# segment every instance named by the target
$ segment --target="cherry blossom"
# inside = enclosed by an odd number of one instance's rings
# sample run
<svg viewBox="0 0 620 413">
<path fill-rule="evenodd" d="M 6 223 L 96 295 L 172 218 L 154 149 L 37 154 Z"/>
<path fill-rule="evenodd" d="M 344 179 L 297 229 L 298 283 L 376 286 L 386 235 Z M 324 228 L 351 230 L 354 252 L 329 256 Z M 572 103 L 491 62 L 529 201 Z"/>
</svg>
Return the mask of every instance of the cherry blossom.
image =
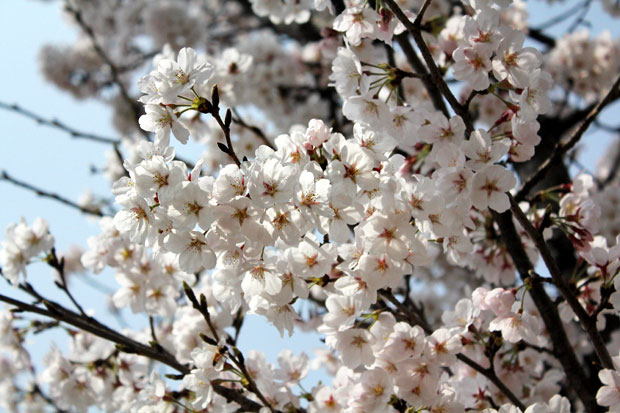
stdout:
<svg viewBox="0 0 620 413">
<path fill-rule="evenodd" d="M 79 203 L 46 194 L 98 220 L 98 234 L 88 239 L 88 248 L 58 252 L 47 220 L 21 221 L 7 227 L 0 248 L 2 275 L 28 299 L 0 294 L 8 308 L 0 313 L 0 405 L 5 409 L 128 412 L 216 411 L 357 412 L 565 412 L 609 407 L 614 412 L 620 399 L 617 352 L 620 340 L 614 321 L 620 306 L 620 245 L 618 145 L 614 144 L 594 177 L 583 171 L 573 178 L 563 159 L 589 126 L 612 130 L 593 118 L 618 95 L 611 89 L 620 66 L 620 43 L 607 33 L 594 37 L 579 29 L 555 40 L 545 29 L 529 27 L 525 2 L 518 0 L 469 0 L 457 6 L 446 0 L 379 1 L 255 0 L 245 3 L 154 0 L 135 4 L 71 1 L 65 11 L 87 36 L 65 50 L 47 48 L 43 66 L 47 79 L 76 96 L 104 100 L 112 109 L 120 139 L 94 138 L 112 146 L 101 173 L 110 181 L 109 201 L 90 191 Z M 259 319 L 283 337 L 310 331 L 323 342 L 313 358 L 293 349 L 277 349 L 277 360 L 256 349 L 244 326 Z M 146 321 L 117 332 L 74 291 L 73 277 L 89 280 L 94 275 L 117 282 L 107 295 L 113 314 Z M 52 348 L 40 368 L 27 349 L 32 335 L 61 325 L 69 334 L 66 348 Z M 29 266 L 50 267 L 61 299 L 42 291 Z M 318 383 L 308 372 L 323 369 Z M 3 171 L 2 181 L 18 182 Z M 560 172 L 547 174 L 548 163 Z"/>
</svg>

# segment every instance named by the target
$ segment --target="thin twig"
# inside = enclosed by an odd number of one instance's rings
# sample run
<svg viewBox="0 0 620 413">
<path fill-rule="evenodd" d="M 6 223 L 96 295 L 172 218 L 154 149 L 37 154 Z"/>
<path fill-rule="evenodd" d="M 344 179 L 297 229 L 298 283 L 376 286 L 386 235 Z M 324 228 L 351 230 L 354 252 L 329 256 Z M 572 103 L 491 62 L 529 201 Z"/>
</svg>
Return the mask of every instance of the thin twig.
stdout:
<svg viewBox="0 0 620 413">
<path fill-rule="evenodd" d="M 226 110 L 225 118 L 223 121 L 219 113 L 219 94 L 218 89 L 216 84 L 213 88 L 212 97 L 212 107 L 211 114 L 218 124 L 224 133 L 226 142 L 226 148 L 225 152 L 231 157 L 237 166 L 242 165 L 238 157 L 235 152 L 232 144 L 230 127 L 232 120 L 232 113 L 230 109 Z M 221 145 L 219 149 L 224 149 Z"/>
<path fill-rule="evenodd" d="M 153 316 L 149 316 L 149 325 L 152 342 L 157 344 L 158 346 L 159 344 L 156 334 L 154 322 L 154 318 Z"/>
<path fill-rule="evenodd" d="M 96 53 L 109 68 L 113 83 L 119 88 L 120 94 L 123 99 L 128 104 L 132 111 L 137 125 L 141 114 L 139 106 L 135 99 L 131 98 L 125 85 L 120 78 L 120 72 L 117 66 L 110 58 L 98 41 L 93 29 L 84 20 L 80 10 L 71 6 L 68 2 L 65 2 L 65 10 L 73 15 L 75 20 L 89 38 Z M 146 136 L 148 136 L 141 128 L 137 128 Z"/>
<path fill-rule="evenodd" d="M 499 378 L 495 372 L 493 368 L 484 368 L 473 360 L 465 355 L 461 353 L 456 355 L 457 359 L 466 364 L 471 368 L 486 377 L 490 381 L 516 406 L 522 411 L 525 411 L 526 407 L 521 401 Z"/>
<path fill-rule="evenodd" d="M 70 207 L 78 210 L 84 213 L 100 217 L 107 216 L 103 212 L 98 209 L 90 209 L 82 206 L 62 196 L 55 194 L 34 186 L 23 181 L 17 180 L 6 172 L 3 169 L 0 173 L 0 180 L 4 180 L 17 186 L 33 192 L 37 195 L 41 197 L 52 199 Z"/>
<path fill-rule="evenodd" d="M 620 145 L 617 143 L 615 143 L 615 147 L 616 153 L 615 153 L 608 172 L 606 177 L 600 182 L 599 189 L 603 189 L 607 186 L 618 176 L 618 172 L 620 169 Z M 617 132 L 616 133 L 620 132 L 620 128 Z"/>
<path fill-rule="evenodd" d="M 466 100 L 463 105 L 468 111 L 470 106 L 473 100 L 477 95 L 481 94 L 480 92 L 476 90 L 472 90 Z"/>
<path fill-rule="evenodd" d="M 37 394 L 53 409 L 54 409 L 56 413 L 67 413 L 67 411 L 60 408 L 57 405 L 49 396 L 45 394 L 37 383 L 34 383 L 31 393 L 36 394 Z"/>
<path fill-rule="evenodd" d="M 70 300 L 78 310 L 82 316 L 88 319 L 89 317 L 84 310 L 71 293 L 68 288 L 64 266 L 64 257 L 59 260 L 56 254 L 55 248 L 52 248 L 49 256 L 47 260 L 48 265 L 55 269 L 58 274 L 60 278 L 60 282 L 56 282 L 56 285 L 65 292 L 65 293 Z"/>
<path fill-rule="evenodd" d="M 577 27 L 587 21 L 585 19 L 590 9 L 592 2 L 592 0 L 585 0 L 581 10 L 581 12 L 577 18 L 571 25 L 568 30 L 568 33 L 572 33 Z"/>
<path fill-rule="evenodd" d="M 47 119 L 31 111 L 24 108 L 17 104 L 8 104 L 0 101 L 0 109 L 8 110 L 31 119 L 38 123 L 38 124 L 55 128 L 67 133 L 73 138 L 80 139 L 85 139 L 100 143 L 116 145 L 120 145 L 120 139 L 103 136 L 77 130 L 56 119 Z"/>
<path fill-rule="evenodd" d="M 237 110 L 233 108 L 232 111 L 235 116 L 232 119 L 235 123 L 249 130 L 255 134 L 264 144 L 273 149 L 275 149 L 273 144 L 267 137 L 260 128 L 256 126 L 247 124 L 241 117 Z"/>
<path fill-rule="evenodd" d="M 124 160 L 120 148 L 121 140 L 117 138 L 113 138 L 90 133 L 77 130 L 56 119 L 48 119 L 41 116 L 16 104 L 8 104 L 0 101 L 0 109 L 4 109 L 21 115 L 31 119 L 41 125 L 55 128 L 69 134 L 71 138 L 89 140 L 98 143 L 108 144 L 113 146 L 113 149 L 120 163 L 123 164 Z M 125 176 L 129 176 L 128 172 L 124 171 Z"/>
<path fill-rule="evenodd" d="M 183 282 L 183 289 L 188 299 L 192 304 L 193 308 L 200 312 L 207 324 L 215 341 L 211 344 L 215 345 L 224 352 L 243 375 L 247 384 L 246 388 L 256 394 L 260 401 L 273 412 L 273 409 L 254 381 L 247 369 L 244 358 L 240 350 L 236 347 L 232 346 L 232 354 L 227 346 L 221 344 L 220 338 L 216 328 L 212 322 L 205 295 L 200 293 L 200 299 L 197 299 L 191 287 L 185 282 Z M 207 337 L 202 339 L 210 341 Z"/>
<path fill-rule="evenodd" d="M 560 14 L 555 16 L 544 22 L 538 25 L 534 30 L 542 30 L 547 29 L 557 24 L 566 22 L 568 18 L 577 13 L 585 7 L 586 2 L 585 0 L 582 4 L 577 4 L 573 7 Z"/>
</svg>

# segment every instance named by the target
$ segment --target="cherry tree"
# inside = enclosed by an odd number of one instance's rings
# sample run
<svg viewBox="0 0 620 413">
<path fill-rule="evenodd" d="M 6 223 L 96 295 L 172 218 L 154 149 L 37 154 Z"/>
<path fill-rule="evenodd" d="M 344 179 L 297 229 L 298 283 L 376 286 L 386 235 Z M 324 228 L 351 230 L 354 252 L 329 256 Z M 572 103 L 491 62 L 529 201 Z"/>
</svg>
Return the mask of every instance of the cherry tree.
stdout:
<svg viewBox="0 0 620 413">
<path fill-rule="evenodd" d="M 539 26 L 530 25 L 526 3 L 520 0 L 167 0 L 109 1 L 65 0 L 61 10 L 82 36 L 71 46 L 48 45 L 41 50 L 41 69 L 47 80 L 77 99 L 97 99 L 112 108 L 118 139 L 79 130 L 15 104 L 0 103 L 1 108 L 111 149 L 101 170 L 109 183 L 107 198 L 83 197 L 78 202 L 3 170 L 0 179 L 96 218 L 101 231 L 73 253 L 56 251 L 54 221 L 22 219 L 5 229 L 0 249 L 0 263 L 5 284 L 0 295 L 0 405 L 8 411 L 125 412 L 521 412 L 620 411 L 620 238 L 620 142 L 613 143 L 597 166 L 578 164 L 575 148 L 589 130 L 618 135 L 620 126 L 604 124 L 598 116 L 620 97 L 620 42 L 607 32 L 594 36 L 585 28 L 594 5 L 614 17 L 620 15 L 620 4 L 614 0 L 559 2 L 557 14 Z M 248 314 L 256 314 L 282 336 L 315 330 L 325 342 L 312 356 L 282 347 L 275 365 L 258 348 L 242 352 L 237 342 Z M 122 330 L 111 328 L 105 316 L 84 309 L 91 297 L 76 294 L 69 281 L 73 278 L 114 277 L 113 305 L 148 321 Z M 51 346 L 41 362 L 28 345 L 30 336 L 53 328 L 70 332 L 69 348 Z M 59 291 L 44 291 L 28 276 L 28 267 L 44 261 Z M 329 378 L 304 389 L 300 384 L 311 368 L 324 368 Z M 190 159 L 177 155 L 186 144 L 202 149 Z M 569 29 L 557 36 L 552 27 L 569 21 Z"/>
</svg>

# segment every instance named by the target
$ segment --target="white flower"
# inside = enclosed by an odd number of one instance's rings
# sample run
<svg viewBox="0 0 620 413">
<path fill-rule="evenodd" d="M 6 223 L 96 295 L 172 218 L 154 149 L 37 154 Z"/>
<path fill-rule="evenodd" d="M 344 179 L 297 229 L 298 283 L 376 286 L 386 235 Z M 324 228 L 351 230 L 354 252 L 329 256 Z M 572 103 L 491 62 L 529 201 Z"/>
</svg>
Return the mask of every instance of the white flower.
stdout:
<svg viewBox="0 0 620 413">
<path fill-rule="evenodd" d="M 278 355 L 278 364 L 280 368 L 279 374 L 282 380 L 290 384 L 294 384 L 297 383 L 305 377 L 309 370 L 309 360 L 307 355 L 302 352 L 298 357 L 294 356 L 292 350 L 284 349 Z"/>
<path fill-rule="evenodd" d="M 217 220 L 217 225 L 236 239 L 242 234 L 248 240 L 259 243 L 261 245 L 272 245 L 273 239 L 265 227 L 259 222 L 260 212 L 252 203 L 250 199 L 246 197 L 239 197 L 226 204 L 216 206 L 212 212 Z"/>
<path fill-rule="evenodd" d="M 346 39 L 354 46 L 358 46 L 363 38 L 369 37 L 374 38 L 374 34 L 376 29 L 376 22 L 381 19 L 378 13 L 371 8 L 367 7 L 362 8 L 358 7 L 349 7 L 334 19 L 333 29 L 340 32 L 345 32 Z"/>
<path fill-rule="evenodd" d="M 47 221 L 40 217 L 35 219 L 32 226 L 28 226 L 25 220 L 22 218 L 18 224 L 14 227 L 12 237 L 16 245 L 23 251 L 25 255 L 34 256 L 40 253 L 49 251 L 54 246 L 54 237 L 49 233 L 49 229 Z"/>
<path fill-rule="evenodd" d="M 264 293 L 272 295 L 279 293 L 282 287 L 282 281 L 276 272 L 276 270 L 270 261 L 253 261 L 248 263 L 248 268 L 245 273 L 241 286 L 245 295 L 250 296 L 250 297 Z"/>
<path fill-rule="evenodd" d="M 523 32 L 507 28 L 503 33 L 504 37 L 500 43 L 492 63 L 494 74 L 498 80 L 507 79 L 512 85 L 523 88 L 529 85 L 531 75 L 534 70 L 539 67 L 542 61 L 541 53 L 535 49 L 530 47 L 522 48 L 526 36 Z"/>
<path fill-rule="evenodd" d="M 169 216 L 173 220 L 175 229 L 182 230 L 192 230 L 197 224 L 204 230 L 208 230 L 213 220 L 213 212 L 209 196 L 212 183 L 212 178 L 205 177 L 198 180 L 198 182 L 192 181 L 184 181 L 175 193 L 168 211 Z"/>
<path fill-rule="evenodd" d="M 356 296 L 342 296 L 334 294 L 328 297 L 325 303 L 326 308 L 328 312 L 323 318 L 324 324 L 342 331 L 353 325 L 356 319 L 361 313 L 363 309 L 361 300 Z"/>
<path fill-rule="evenodd" d="M 388 106 L 384 101 L 373 97 L 369 95 L 356 95 L 345 99 L 342 109 L 343 115 L 354 122 L 364 122 L 379 130 L 388 129 L 392 120 L 392 116 Z"/>
<path fill-rule="evenodd" d="M 114 218 L 114 225 L 121 233 L 126 234 L 132 242 L 139 243 L 144 243 L 152 216 L 151 211 L 145 200 L 135 195 L 131 196 L 122 195 L 117 197 L 117 202 L 125 208 L 117 213 Z"/>
<path fill-rule="evenodd" d="M 372 368 L 374 369 L 364 371 L 361 376 L 359 382 L 353 387 L 353 398 L 352 400 L 354 407 L 361 409 L 363 411 L 381 411 L 387 408 L 387 404 L 392 394 L 393 380 L 386 371 L 380 368 Z"/>
<path fill-rule="evenodd" d="M 474 43 L 473 47 L 467 47 L 461 46 L 454 51 L 453 56 L 455 63 L 453 67 L 454 77 L 459 80 L 466 80 L 473 89 L 479 91 L 487 89 L 490 84 L 488 73 L 492 70 L 491 59 L 491 50 L 487 48 Z"/>
<path fill-rule="evenodd" d="M 449 330 L 445 328 L 441 328 L 434 331 L 432 335 L 427 338 L 427 346 L 429 350 L 429 358 L 443 365 L 453 365 L 456 361 L 456 354 L 460 352 L 462 348 L 462 345 L 459 336 L 454 334 Z"/>
<path fill-rule="evenodd" d="M 197 55 L 195 51 L 191 48 L 183 48 L 179 51 L 177 60 L 168 59 L 164 59 L 159 62 L 157 69 L 159 76 L 156 77 L 157 92 L 163 96 L 164 103 L 172 103 L 178 100 L 177 96 L 182 95 L 187 95 L 189 91 L 192 87 L 206 83 L 212 74 L 213 68 Z M 184 143 L 175 133 L 176 137 Z"/>
<path fill-rule="evenodd" d="M 196 272 L 203 268 L 211 269 L 215 266 L 216 258 L 214 253 L 208 244 L 204 235 L 198 231 L 174 231 L 165 238 L 165 248 L 170 251 L 179 254 L 179 266 L 181 270 L 190 273 Z"/>
<path fill-rule="evenodd" d="M 337 57 L 332 61 L 332 74 L 328 77 L 332 83 L 330 85 L 335 87 L 339 95 L 345 98 L 355 95 L 363 79 L 367 79 L 368 77 L 362 75 L 362 67 L 358 57 L 349 49 L 342 47 L 338 49 Z"/>
<path fill-rule="evenodd" d="M 513 312 L 498 317 L 492 320 L 489 325 L 489 331 L 501 331 L 503 337 L 507 342 L 516 343 L 521 340 L 525 340 L 531 343 L 537 344 L 539 335 L 542 328 L 540 319 L 532 315 L 525 311 L 521 314 Z M 520 303 L 516 302 L 514 306 L 518 306 Z"/>
<path fill-rule="evenodd" d="M 174 198 L 177 187 L 186 176 L 186 168 L 184 163 L 176 161 L 169 166 L 161 156 L 153 156 L 151 159 L 145 160 L 138 165 L 135 169 L 135 186 L 137 194 L 145 198 L 150 198 L 156 194 L 160 203 L 166 203 L 170 201 Z"/>
<path fill-rule="evenodd" d="M 356 368 L 361 364 L 368 366 L 374 361 L 374 356 L 371 345 L 372 340 L 372 336 L 367 330 L 356 328 L 350 328 L 350 329 L 337 333 L 335 337 L 336 343 L 336 348 L 344 365 L 352 369 Z"/>
<path fill-rule="evenodd" d="M 469 140 L 464 142 L 463 147 L 465 154 L 469 159 L 466 165 L 476 171 L 477 171 L 500 160 L 508 151 L 510 147 L 510 140 L 506 138 L 501 140 L 492 142 L 490 136 L 486 131 L 479 129 L 471 133 Z"/>
<path fill-rule="evenodd" d="M 394 325 L 393 331 L 389 336 L 380 354 L 380 357 L 389 359 L 391 361 L 397 363 L 403 360 L 413 358 L 417 358 L 421 356 L 424 349 L 426 341 L 424 332 L 420 326 L 413 327 L 403 322 L 399 322 Z"/>
<path fill-rule="evenodd" d="M 498 165 L 491 165 L 475 173 L 472 181 L 471 196 L 472 202 L 475 207 L 482 210 L 488 207 L 500 213 L 505 211 L 510 208 L 510 203 L 508 197 L 505 192 L 513 188 L 516 184 L 516 179 L 513 173 Z"/>
<path fill-rule="evenodd" d="M 196 396 L 192 403 L 192 406 L 199 409 L 205 409 L 213 399 L 214 391 L 210 381 L 217 377 L 217 372 L 213 369 L 193 369 L 190 374 L 183 377 L 183 386 L 189 390 L 194 392 Z"/>
<path fill-rule="evenodd" d="M 615 413 L 620 412 L 620 374 L 618 371 L 609 369 L 602 369 L 599 373 L 599 378 L 604 385 L 597 391 L 596 397 L 597 403 L 602 406 L 610 407 L 609 412 L 613 412 Z"/>
<path fill-rule="evenodd" d="M 318 216 L 332 216 L 333 213 L 328 204 L 331 190 L 331 182 L 327 179 L 316 179 L 314 174 L 309 171 L 302 171 L 299 177 L 299 185 L 296 194 L 296 198 L 297 204 L 306 219 L 317 222 Z"/>
<path fill-rule="evenodd" d="M 213 186 L 213 196 L 219 203 L 227 202 L 236 197 L 243 196 L 245 195 L 247 191 L 245 177 L 243 173 L 236 164 L 229 164 L 221 168 Z"/>
<path fill-rule="evenodd" d="M 548 72 L 537 69 L 529 75 L 529 83 L 517 97 L 515 91 L 510 92 L 511 99 L 519 103 L 520 109 L 520 116 L 526 120 L 534 120 L 538 115 L 547 113 L 552 109 L 552 104 L 548 94 L 549 90 L 553 85 L 553 80 Z"/>
<path fill-rule="evenodd" d="M 189 136 L 189 130 L 184 126 L 184 121 L 179 118 L 170 107 L 156 104 L 148 104 L 144 106 L 146 113 L 139 118 L 139 123 L 141 128 L 146 131 L 155 132 L 156 136 L 156 146 L 169 146 L 170 130 L 178 140 L 183 144 L 187 143 Z"/>
<path fill-rule="evenodd" d="M 267 207 L 288 202 L 292 197 L 297 177 L 294 171 L 294 167 L 289 165 L 283 166 L 279 160 L 275 158 L 270 158 L 259 164 L 255 164 L 250 173 L 250 177 L 248 183 L 249 193 L 254 203 L 262 207 Z"/>
</svg>

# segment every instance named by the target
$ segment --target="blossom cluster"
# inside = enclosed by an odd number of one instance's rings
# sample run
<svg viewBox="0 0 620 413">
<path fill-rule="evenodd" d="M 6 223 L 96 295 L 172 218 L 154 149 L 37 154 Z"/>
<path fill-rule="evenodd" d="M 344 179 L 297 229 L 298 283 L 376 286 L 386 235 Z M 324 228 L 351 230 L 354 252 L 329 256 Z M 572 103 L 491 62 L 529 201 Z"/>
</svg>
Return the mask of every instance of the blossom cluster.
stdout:
<svg viewBox="0 0 620 413">
<path fill-rule="evenodd" d="M 215 177 L 200 176 L 200 163 L 189 173 L 184 163 L 174 160 L 174 149 L 168 146 L 170 133 L 185 144 L 190 130 L 179 108 L 202 112 L 200 105 L 214 105 L 203 97 L 214 69 L 191 49 L 181 49 L 176 61 L 157 57 L 157 69 L 141 81 L 147 113 L 141 119 L 142 127 L 155 133 L 155 143 L 142 142 L 134 158 L 124 164 L 129 176 L 116 181 L 114 192 L 122 208 L 111 221 L 103 221 L 104 232 L 90 242 L 91 251 L 84 255 L 83 265 L 96 271 L 107 264 L 117 268 L 117 279 L 122 287 L 114 296 L 117 307 L 130 306 L 133 311 L 162 316 L 175 316 L 172 338 L 174 355 L 181 361 L 194 361 L 196 367 L 183 383 L 197 395 L 193 406 L 203 408 L 213 402 L 214 391 L 206 382 L 222 378 L 222 367 L 208 361 L 225 358 L 214 345 L 198 352 L 195 335 L 206 328 L 199 314 L 175 302 L 180 280 L 192 281 L 189 274 L 214 269 L 210 282 L 204 286 L 215 327 L 222 335 L 239 309 L 263 315 L 281 331 L 292 334 L 298 314 L 292 303 L 310 296 L 325 301 L 326 310 L 319 331 L 326 336 L 326 343 L 336 352 L 348 375 L 363 364 L 370 370 L 350 377 L 362 387 L 351 401 L 333 399 L 328 387 L 320 392 L 340 406 L 355 405 L 363 409 L 377 409 L 386 404 L 393 392 L 411 404 L 460 406 L 453 388 L 440 380 L 442 366 L 452 366 L 463 346 L 454 329 L 441 328 L 428 335 L 420 328 L 397 322 L 393 316 L 381 315 L 369 330 L 357 326 L 356 319 L 372 315 L 370 308 L 377 300 L 377 292 L 401 286 L 405 275 L 430 262 L 429 244 L 438 241 L 452 263 L 467 266 L 479 215 L 489 207 L 501 213 L 510 207 L 505 193 L 515 185 L 514 175 L 496 163 L 506 156 L 510 147 L 508 139 L 492 139 L 486 130 L 475 130 L 466 141 L 464 121 L 457 115 L 449 119 L 437 112 L 400 106 L 389 107 L 384 101 L 358 93 L 366 75 L 360 72 L 355 87 L 339 84 L 342 69 L 335 62 L 333 79 L 338 90 L 350 88 L 356 93 L 345 97 L 343 114 L 356 122 L 350 140 L 318 120 L 311 120 L 306 128 L 296 127 L 275 139 L 273 148 L 259 146 L 252 160 L 222 167 Z M 536 336 L 541 326 L 512 331 L 522 318 L 516 314 L 501 313 L 506 321 L 494 320 L 489 330 L 502 330 L 510 342 Z M 412 173 L 412 165 L 401 155 L 390 155 L 397 145 L 414 148 L 427 144 L 426 167 L 435 170 L 431 176 Z M 408 397 L 410 373 L 427 364 L 435 373 L 421 376 L 425 390 L 414 398 Z M 274 406 L 297 405 L 299 400 L 278 395 L 278 387 L 261 389 Z M 342 49 L 336 59 L 348 59 L 356 69 L 362 65 L 350 49 Z M 411 370 L 402 370 L 402 379 L 391 380 L 390 375 L 403 360 L 411 361 Z M 400 115 L 403 123 L 386 122 L 394 111 Z M 366 387 L 375 391 L 364 397 Z"/>
<path fill-rule="evenodd" d="M 48 224 L 43 218 L 37 218 L 31 228 L 23 218 L 19 223 L 11 225 L 5 229 L 5 238 L 2 242 L 2 247 L 0 250 L 0 262 L 2 262 L 2 274 L 14 285 L 18 285 L 22 273 L 25 277 L 26 271 L 26 267 L 32 260 L 43 252 L 48 253 L 54 245 L 54 237 L 49 233 Z"/>
<path fill-rule="evenodd" d="M 612 38 L 610 33 L 605 31 L 593 39 L 587 30 L 580 30 L 558 39 L 558 44 L 548 56 L 545 66 L 557 83 L 590 101 L 594 100 L 602 93 L 609 89 L 620 67 L 620 42 Z"/>
</svg>

